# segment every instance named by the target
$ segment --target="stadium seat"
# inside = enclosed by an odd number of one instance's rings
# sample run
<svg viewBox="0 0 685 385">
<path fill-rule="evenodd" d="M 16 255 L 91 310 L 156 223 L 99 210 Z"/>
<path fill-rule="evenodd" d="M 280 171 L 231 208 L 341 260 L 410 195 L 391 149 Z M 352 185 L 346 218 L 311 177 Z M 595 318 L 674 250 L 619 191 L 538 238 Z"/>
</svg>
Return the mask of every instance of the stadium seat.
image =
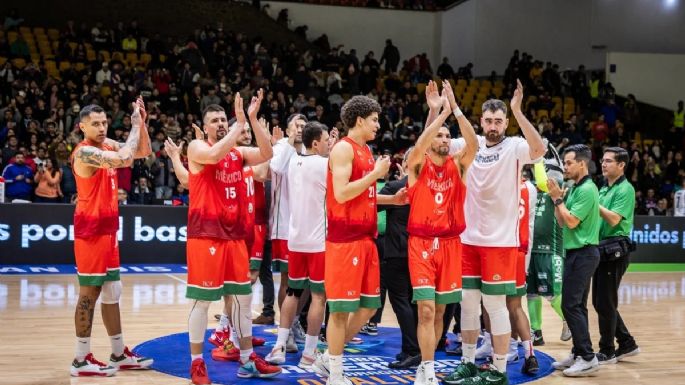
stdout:
<svg viewBox="0 0 685 385">
<path fill-rule="evenodd" d="M 26 60 L 22 58 L 16 58 L 11 60 L 14 66 L 18 69 L 23 69 L 26 65 Z"/>
<path fill-rule="evenodd" d="M 50 40 L 55 41 L 59 40 L 59 38 L 60 34 L 58 29 L 51 28 L 47 30 L 47 34 Z"/>
</svg>

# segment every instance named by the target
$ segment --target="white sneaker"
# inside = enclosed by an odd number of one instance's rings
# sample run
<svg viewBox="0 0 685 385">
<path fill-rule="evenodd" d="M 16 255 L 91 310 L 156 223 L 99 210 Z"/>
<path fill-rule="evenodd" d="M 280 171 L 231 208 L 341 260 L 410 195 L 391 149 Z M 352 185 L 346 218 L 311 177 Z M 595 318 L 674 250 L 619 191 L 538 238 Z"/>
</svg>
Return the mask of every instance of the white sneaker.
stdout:
<svg viewBox="0 0 685 385">
<path fill-rule="evenodd" d="M 565 341 L 571 340 L 572 336 L 571 332 L 566 321 L 564 321 L 563 324 L 562 332 L 560 338 L 560 340 Z"/>
<path fill-rule="evenodd" d="M 326 380 L 326 385 L 354 385 L 354 384 L 347 376 L 343 375 L 342 376 L 336 377 L 329 377 L 327 381 Z"/>
<path fill-rule="evenodd" d="M 426 376 L 424 363 L 421 363 L 417 368 L 415 378 L 414 385 L 425 385 L 426 383 Z"/>
<path fill-rule="evenodd" d="M 568 368 L 575 364 L 575 357 L 573 353 L 570 354 L 564 359 L 559 361 L 555 361 L 552 365 L 554 369 L 559 370 L 563 370 Z"/>
<path fill-rule="evenodd" d="M 507 354 L 507 361 L 508 363 L 513 362 L 517 362 L 519 358 L 518 351 L 518 341 L 513 339 L 510 339 L 509 350 Z"/>
<path fill-rule="evenodd" d="M 476 350 L 475 359 L 484 359 L 490 357 L 492 357 L 493 353 L 491 338 L 490 333 L 484 333 L 483 342 Z"/>
<path fill-rule="evenodd" d="M 329 357 L 328 350 L 322 354 L 318 355 L 315 360 L 311 367 L 314 372 L 318 375 L 323 378 L 327 378 L 330 374 Z"/>
<path fill-rule="evenodd" d="M 298 319 L 292 326 L 290 330 L 291 330 L 291 335 L 295 336 L 294 337 L 295 342 L 299 344 L 304 344 L 306 340 L 306 334 L 301 325 Z"/>
<path fill-rule="evenodd" d="M 584 360 L 582 357 L 578 356 L 572 366 L 564 370 L 563 373 L 565 376 L 574 377 L 578 377 L 587 376 L 599 370 L 599 363 L 597 357 L 593 355 L 593 359 L 589 361 Z"/>
<path fill-rule="evenodd" d="M 286 349 L 282 346 L 275 346 L 270 353 L 266 355 L 265 360 L 268 364 L 279 365 L 284 364 L 286 360 Z"/>
<path fill-rule="evenodd" d="M 312 369 L 312 367 L 317 358 L 322 354 L 316 350 L 315 349 L 314 354 L 315 355 L 310 356 L 306 354 L 303 353 L 299 362 L 298 365 L 299 368 L 307 370 Z"/>
<path fill-rule="evenodd" d="M 91 352 L 84 359 L 84 360 L 80 362 L 75 358 L 70 368 L 70 375 L 74 377 L 85 376 L 102 376 L 106 377 L 113 376 L 117 372 L 117 368 L 96 360 Z"/>
<path fill-rule="evenodd" d="M 457 333 L 456 336 L 456 342 L 461 343 L 463 342 L 461 333 Z"/>
<path fill-rule="evenodd" d="M 286 352 L 291 353 L 297 353 L 298 351 L 298 346 L 295 340 L 292 330 L 291 331 L 288 337 L 285 348 Z"/>
</svg>

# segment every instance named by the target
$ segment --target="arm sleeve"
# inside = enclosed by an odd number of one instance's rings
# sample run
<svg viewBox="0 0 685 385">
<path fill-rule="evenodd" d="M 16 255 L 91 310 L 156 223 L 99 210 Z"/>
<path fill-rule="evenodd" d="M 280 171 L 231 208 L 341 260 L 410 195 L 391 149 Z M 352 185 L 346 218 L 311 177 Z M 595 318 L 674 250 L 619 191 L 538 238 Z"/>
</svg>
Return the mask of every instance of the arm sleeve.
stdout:
<svg viewBox="0 0 685 385">
<path fill-rule="evenodd" d="M 534 225 L 536 216 L 537 190 L 532 184 L 531 182 L 526 182 L 526 186 L 529 191 L 529 231 L 529 240 L 525 263 L 527 273 L 528 267 L 530 263 L 532 250 L 534 239 Z"/>
</svg>

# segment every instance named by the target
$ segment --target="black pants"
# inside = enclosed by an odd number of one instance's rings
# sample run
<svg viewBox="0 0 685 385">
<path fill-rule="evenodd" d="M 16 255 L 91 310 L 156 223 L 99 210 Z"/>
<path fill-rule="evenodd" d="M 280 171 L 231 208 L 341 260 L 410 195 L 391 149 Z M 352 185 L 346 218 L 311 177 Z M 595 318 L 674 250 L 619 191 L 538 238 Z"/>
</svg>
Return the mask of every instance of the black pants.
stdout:
<svg viewBox="0 0 685 385">
<path fill-rule="evenodd" d="M 629 255 L 623 257 L 613 261 L 600 262 L 593 277 L 592 286 L 592 303 L 598 315 L 599 330 L 601 338 L 599 343 L 600 351 L 605 354 L 610 355 L 615 352 L 614 338 L 616 339 L 619 347 L 629 347 L 635 345 L 635 341 L 629 332 L 622 319 L 618 311 L 618 290 L 623 276 L 629 264 Z"/>
<path fill-rule="evenodd" d="M 380 292 L 381 306 L 371 318 L 368 322 L 376 323 L 376 324 L 380 323 L 386 300 L 386 295 L 387 291 L 384 283 L 381 279 L 380 286 Z M 377 249 L 379 257 L 379 261 L 384 261 L 384 235 L 379 235 L 376 241 Z"/>
<path fill-rule="evenodd" d="M 599 263 L 599 252 L 597 246 L 587 246 L 579 249 L 567 249 L 564 264 L 562 298 L 562 311 L 572 334 L 573 346 L 573 352 L 576 356 L 580 356 L 586 360 L 591 360 L 594 355 L 589 332 L 587 302 L 591 279 Z"/>
<path fill-rule="evenodd" d="M 407 258 L 384 258 L 380 265 L 381 275 L 381 280 L 384 284 L 387 290 L 389 301 L 397 317 L 402 336 L 402 352 L 411 355 L 416 355 L 420 353 L 417 336 L 418 314 L 416 304 L 412 304 L 412 291 Z"/>
<path fill-rule="evenodd" d="M 262 263 L 261 264 L 259 274 L 259 280 L 263 287 L 263 309 L 261 314 L 267 317 L 275 317 L 274 304 L 275 293 L 273 277 L 271 268 L 272 262 L 271 243 L 268 239 L 265 244 Z"/>
<path fill-rule="evenodd" d="M 452 331 L 456 334 L 461 332 L 460 324 L 461 308 L 460 303 L 454 303 L 450 304 L 446 304 L 445 311 L 443 318 L 443 329 L 441 338 L 445 338 L 452 320 L 453 318 L 455 321 L 455 325 Z"/>
</svg>

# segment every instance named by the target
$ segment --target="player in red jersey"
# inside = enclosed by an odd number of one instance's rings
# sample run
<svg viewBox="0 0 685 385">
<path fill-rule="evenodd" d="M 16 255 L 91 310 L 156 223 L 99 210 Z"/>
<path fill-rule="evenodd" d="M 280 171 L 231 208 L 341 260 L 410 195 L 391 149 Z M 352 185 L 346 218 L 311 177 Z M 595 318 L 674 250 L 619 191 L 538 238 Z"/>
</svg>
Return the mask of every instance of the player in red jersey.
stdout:
<svg viewBox="0 0 685 385">
<path fill-rule="evenodd" d="M 144 158 L 152 152 L 145 123 L 146 115 L 143 99 L 139 97 L 134 106 L 134 112 L 131 117 L 132 127 L 126 143 L 118 143 L 106 137 L 108 125 L 106 113 L 100 106 L 90 105 L 81 109 L 79 127 L 83 131 L 85 139 L 77 145 L 72 154 L 72 164 L 77 187 L 78 199 L 74 216 L 74 248 L 80 288 L 75 315 L 75 326 L 77 338 L 76 355 L 70 369 L 71 376 L 111 376 L 119 369 L 140 369 L 150 367 L 152 359 L 143 358 L 129 351 L 123 341 L 119 307 L 121 288 L 119 273 L 119 250 L 116 235 L 119 223 L 116 168 L 130 167 L 134 159 Z M 95 304 L 101 298 L 103 322 L 111 339 L 112 351 L 108 365 L 96 360 L 90 352 L 90 340 Z"/>
<path fill-rule="evenodd" d="M 210 302 L 223 298 L 228 306 L 229 295 L 232 296 L 232 320 L 239 337 L 241 367 L 236 374 L 240 377 L 272 377 L 282 372 L 279 368 L 269 365 L 252 350 L 251 290 L 248 258 L 245 241 L 252 230 L 244 219 L 248 214 L 247 188 L 243 178 L 243 166 L 255 165 L 268 160 L 273 154 L 267 133 L 257 119 L 257 113 L 263 97 L 263 90 L 259 89 L 257 97 L 253 97 L 248 112 L 254 130 L 258 148 L 235 147 L 243 132 L 246 120 L 240 95 L 236 93 L 234 106 L 237 123 L 235 129 L 229 130 L 226 114 L 222 107 L 215 105 L 208 106 L 203 113 L 203 127 L 208 141 L 196 140 L 190 143 L 188 150 L 190 199 L 187 248 L 188 274 L 187 297 L 194 300 L 189 319 L 189 336 L 191 348 L 191 379 L 194 384 L 210 384 L 202 354 L 203 340 L 208 321 L 207 315 Z"/>
<path fill-rule="evenodd" d="M 377 219 L 376 204 L 406 204 L 406 189 L 401 190 L 393 196 L 376 196 L 376 180 L 385 177 L 391 164 L 387 156 L 381 156 L 375 162 L 372 153 L 366 143 L 374 139 L 379 128 L 378 115 L 381 111 L 380 106 L 375 100 L 364 96 L 353 96 L 341 109 L 341 119 L 349 130 L 348 135 L 337 143 L 330 153 L 327 180 L 327 195 L 326 202 L 328 229 L 326 244 L 324 283 L 330 314 L 327 330 L 328 351 L 318 357 L 312 367 L 319 375 L 328 376 L 328 385 L 350 384 L 350 380 L 343 376 L 342 356 L 344 344 L 352 338 L 376 311 L 380 304 L 380 274 L 377 250 L 374 240 L 377 229 Z"/>
<path fill-rule="evenodd" d="M 442 103 L 442 111 L 421 134 L 407 160 L 410 209 L 408 224 L 409 269 L 413 290 L 413 301 L 417 302 L 419 315 L 417 333 L 422 360 L 417 370 L 415 385 L 438 384 L 434 369 L 434 355 L 437 343 L 442 334 L 443 318 L 446 304 L 459 302 L 461 298 L 461 245 L 459 236 L 465 227 L 463 206 L 466 192 L 464 177 L 475 156 L 478 146 L 475 130 L 455 103 L 455 113 L 462 135 L 466 142 L 465 150 L 449 156 L 450 135 L 449 129 L 442 125 L 452 112 L 448 93 L 454 94 L 449 83 L 443 81 L 443 94 L 441 98 L 436 82 L 430 81 L 426 89 L 427 102 L 431 104 Z M 439 106 L 430 110 L 439 110 Z"/>
</svg>

